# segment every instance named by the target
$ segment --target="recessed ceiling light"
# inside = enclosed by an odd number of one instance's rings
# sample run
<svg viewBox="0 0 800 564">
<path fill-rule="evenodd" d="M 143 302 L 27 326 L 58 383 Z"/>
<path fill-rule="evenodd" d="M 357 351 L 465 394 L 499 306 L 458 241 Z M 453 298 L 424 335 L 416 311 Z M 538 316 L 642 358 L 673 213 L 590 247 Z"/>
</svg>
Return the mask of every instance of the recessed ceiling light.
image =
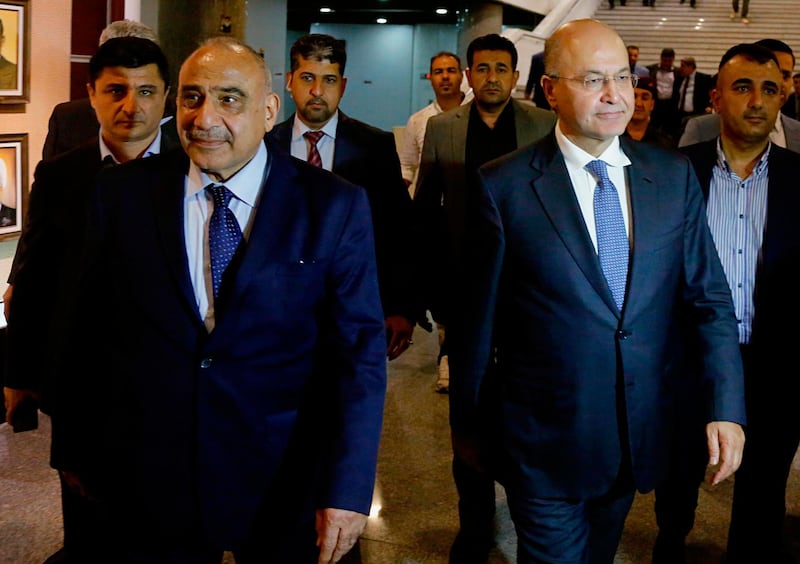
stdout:
<svg viewBox="0 0 800 564">
<path fill-rule="evenodd" d="M 381 24 L 386 24 L 388 20 L 385 18 L 384 18 L 380 17 L 382 18 L 377 18 L 376 23 Z"/>
<path fill-rule="evenodd" d="M 448 12 L 449 11 L 445 8 L 438 8 L 434 11 L 439 15 L 446 15 Z"/>
<path fill-rule="evenodd" d="M 328 7 L 323 7 L 319 9 L 321 13 L 332 13 L 333 11 L 334 10 Z"/>
</svg>

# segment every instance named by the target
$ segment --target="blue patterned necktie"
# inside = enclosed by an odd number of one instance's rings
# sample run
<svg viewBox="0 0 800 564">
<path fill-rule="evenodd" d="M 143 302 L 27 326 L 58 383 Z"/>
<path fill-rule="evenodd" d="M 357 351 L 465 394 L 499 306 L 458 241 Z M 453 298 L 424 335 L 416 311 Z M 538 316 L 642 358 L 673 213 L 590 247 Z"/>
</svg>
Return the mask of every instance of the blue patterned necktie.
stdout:
<svg viewBox="0 0 800 564">
<path fill-rule="evenodd" d="M 209 245 L 214 299 L 217 298 L 223 275 L 233 256 L 242 238 L 242 233 L 238 221 L 228 206 L 233 194 L 223 185 L 212 185 L 205 187 L 206 192 L 213 198 L 214 208 L 209 223 Z"/>
<path fill-rule="evenodd" d="M 629 251 L 629 243 L 625 228 L 619 197 L 616 188 L 608 176 L 606 163 L 601 160 L 595 160 L 588 163 L 586 167 L 598 181 L 593 197 L 598 253 L 601 267 L 617 306 L 620 311 L 623 307 L 628 267 Z"/>
</svg>

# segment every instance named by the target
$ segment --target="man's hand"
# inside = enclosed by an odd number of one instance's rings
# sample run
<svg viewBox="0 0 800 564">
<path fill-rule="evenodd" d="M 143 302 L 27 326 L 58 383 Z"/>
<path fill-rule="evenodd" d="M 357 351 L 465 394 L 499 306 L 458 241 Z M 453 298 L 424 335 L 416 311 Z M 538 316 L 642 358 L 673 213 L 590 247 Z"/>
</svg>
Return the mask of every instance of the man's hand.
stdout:
<svg viewBox="0 0 800 564">
<path fill-rule="evenodd" d="M 710 479 L 710 484 L 715 485 L 733 475 L 741 464 L 745 438 L 744 431 L 739 424 L 723 421 L 718 421 L 707 424 L 706 431 L 710 466 L 719 466 Z"/>
<path fill-rule="evenodd" d="M 451 438 L 454 454 L 469 467 L 480 472 L 486 472 L 483 462 L 483 450 L 480 439 L 475 436 L 451 430 Z"/>
<path fill-rule="evenodd" d="M 340 509 L 326 508 L 317 510 L 316 517 L 317 545 L 320 549 L 318 564 L 329 564 L 338 562 L 354 545 L 364 530 L 367 520 L 367 515 L 356 512 Z"/>
<path fill-rule="evenodd" d="M 17 408 L 24 400 L 30 397 L 34 398 L 38 402 L 40 394 L 38 392 L 31 390 L 23 390 L 6 387 L 3 389 L 4 393 L 4 400 L 6 412 L 6 420 L 10 422 L 14 421 Z"/>
<path fill-rule="evenodd" d="M 12 298 L 13 290 L 13 286 L 9 285 L 3 294 L 3 312 L 7 322 L 9 315 L 10 303 Z"/>
<path fill-rule="evenodd" d="M 393 315 L 385 319 L 385 328 L 388 339 L 387 352 L 388 359 L 392 360 L 398 357 L 413 343 L 412 338 L 414 327 L 413 323 L 402 315 Z"/>
</svg>

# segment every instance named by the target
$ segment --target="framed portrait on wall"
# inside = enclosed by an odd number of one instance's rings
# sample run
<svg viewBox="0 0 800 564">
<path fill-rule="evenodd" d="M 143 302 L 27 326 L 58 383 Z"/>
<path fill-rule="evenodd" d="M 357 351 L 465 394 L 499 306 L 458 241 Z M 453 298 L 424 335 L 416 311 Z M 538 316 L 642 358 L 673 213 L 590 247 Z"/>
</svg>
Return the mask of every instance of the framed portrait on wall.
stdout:
<svg viewBox="0 0 800 564">
<path fill-rule="evenodd" d="M 29 10 L 30 0 L 0 0 L 0 103 L 21 103 L 30 101 L 30 15 Z"/>
<path fill-rule="evenodd" d="M 0 136 L 0 240 L 10 239 L 19 236 L 28 199 L 28 134 L 7 134 Z"/>
</svg>

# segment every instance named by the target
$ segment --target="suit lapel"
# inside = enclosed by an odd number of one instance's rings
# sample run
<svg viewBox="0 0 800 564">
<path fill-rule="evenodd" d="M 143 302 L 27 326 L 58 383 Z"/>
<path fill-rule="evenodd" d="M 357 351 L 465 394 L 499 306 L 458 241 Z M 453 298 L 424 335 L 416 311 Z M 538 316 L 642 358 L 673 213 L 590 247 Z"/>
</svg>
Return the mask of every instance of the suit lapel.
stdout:
<svg viewBox="0 0 800 564">
<path fill-rule="evenodd" d="M 646 281 L 650 275 L 654 266 L 647 250 L 655 247 L 662 236 L 663 214 L 676 204 L 669 196 L 670 192 L 659 188 L 659 182 L 669 182 L 661 177 L 668 175 L 668 171 L 649 161 L 645 162 L 645 157 L 639 153 L 648 147 L 626 138 L 620 138 L 622 148 L 629 157 L 632 163 L 626 170 L 631 211 L 631 234 L 633 242 L 630 257 L 630 265 L 625 310 L 636 310 L 638 297 L 642 294 L 637 290 L 648 285 Z M 716 142 L 710 142 L 713 147 Z"/>
<path fill-rule="evenodd" d="M 602 298 L 613 312 L 617 313 L 617 308 L 603 275 L 599 260 L 584 222 L 582 213 L 574 192 L 564 159 L 557 147 L 555 135 L 552 133 L 539 144 L 530 164 L 534 174 L 531 185 L 551 223 L 571 255 L 594 289 Z"/>
<path fill-rule="evenodd" d="M 297 207 L 291 201 L 304 197 L 304 193 L 295 177 L 297 173 L 288 156 L 268 143 L 270 163 L 268 175 L 261 189 L 258 208 L 253 219 L 252 228 L 243 255 L 236 271 L 230 296 L 231 300 L 226 307 L 230 312 L 247 306 L 240 302 L 246 294 L 245 290 L 257 274 L 262 270 L 265 263 L 276 260 L 275 249 L 285 252 L 292 249 L 292 241 L 286 239 L 287 234 L 293 234 L 292 223 L 303 224 L 294 212 Z M 221 322 L 226 322 L 224 317 Z"/>
<path fill-rule="evenodd" d="M 197 307 L 194 291 L 189 273 L 189 268 L 185 242 L 184 221 L 185 176 L 188 169 L 188 159 L 181 149 L 164 155 L 165 163 L 163 167 L 164 174 L 156 174 L 150 187 L 155 216 L 166 261 L 179 293 L 184 301 L 188 310 L 194 313 L 198 323 L 202 323 Z"/>
</svg>

